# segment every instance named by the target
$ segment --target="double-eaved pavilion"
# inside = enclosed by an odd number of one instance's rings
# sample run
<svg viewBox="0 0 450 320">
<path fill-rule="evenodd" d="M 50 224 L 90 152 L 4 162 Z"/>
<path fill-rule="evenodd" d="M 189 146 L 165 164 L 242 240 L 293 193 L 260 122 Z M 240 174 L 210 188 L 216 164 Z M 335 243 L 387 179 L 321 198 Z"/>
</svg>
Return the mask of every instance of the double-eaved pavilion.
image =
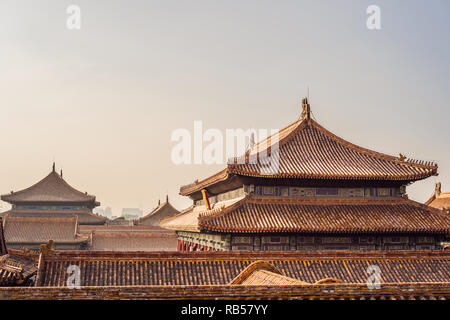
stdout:
<svg viewBox="0 0 450 320">
<path fill-rule="evenodd" d="M 206 179 L 180 188 L 180 194 L 191 198 L 195 204 L 174 217 L 166 219 L 161 223 L 163 227 L 177 231 L 179 251 L 249 250 L 254 251 L 293 250 L 304 251 L 327 250 L 395 250 L 440 249 L 440 243 L 448 238 L 450 230 L 450 217 L 441 211 L 408 199 L 406 186 L 414 182 L 437 174 L 437 164 L 409 159 L 402 155 L 395 157 L 357 146 L 333 134 L 311 119 L 309 102 L 305 97 L 302 102 L 303 111 L 301 118 L 280 131 L 277 136 L 272 136 L 254 146 L 241 157 L 230 161 L 225 169 Z M 275 170 L 269 165 L 271 161 L 276 161 Z"/>
<path fill-rule="evenodd" d="M 95 196 L 84 193 L 77 190 L 71 186 L 63 179 L 62 172 L 59 175 L 55 170 L 55 163 L 52 170 L 45 178 L 33 185 L 23 190 L 2 195 L 0 199 L 12 205 L 12 209 L 0 215 L 8 214 L 9 217 L 56 218 L 71 218 L 75 214 L 78 218 L 78 223 L 82 225 L 102 225 L 106 223 L 106 218 L 93 213 L 92 209 L 100 205 Z"/>
</svg>

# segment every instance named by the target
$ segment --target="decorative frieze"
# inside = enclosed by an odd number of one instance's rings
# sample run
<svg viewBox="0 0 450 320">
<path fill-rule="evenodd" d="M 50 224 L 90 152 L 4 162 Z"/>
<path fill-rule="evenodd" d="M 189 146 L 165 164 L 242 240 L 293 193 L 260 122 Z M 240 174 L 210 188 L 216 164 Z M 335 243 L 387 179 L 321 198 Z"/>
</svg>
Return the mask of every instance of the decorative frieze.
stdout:
<svg viewBox="0 0 450 320">
<path fill-rule="evenodd" d="M 409 238 L 407 237 L 383 237 L 383 243 L 390 244 L 405 244 L 409 242 Z"/>
<path fill-rule="evenodd" d="M 183 251 L 208 251 L 212 250 L 219 251 L 298 251 L 343 250 L 360 250 L 364 251 L 371 250 L 436 250 L 440 249 L 440 243 L 444 238 L 428 236 L 387 236 L 380 235 L 376 236 L 356 235 L 343 236 L 321 235 L 301 236 L 294 234 L 281 235 L 277 234 L 270 235 L 236 234 L 215 234 L 178 231 L 177 236 L 181 247 L 184 243 Z"/>
<path fill-rule="evenodd" d="M 307 198 L 321 198 L 326 197 L 337 198 L 342 197 L 342 198 L 387 197 L 400 197 L 401 195 L 400 188 L 367 188 L 344 188 L 308 187 L 264 186 L 253 186 L 254 191 L 252 193 L 257 196 L 278 197 Z M 243 190 L 251 190 L 250 186 L 246 186 Z"/>
<path fill-rule="evenodd" d="M 260 196 L 275 197 L 309 198 L 317 197 L 318 198 L 328 197 L 333 198 L 359 198 L 380 197 L 384 198 L 389 197 L 400 197 L 405 192 L 400 188 L 357 188 L 331 188 L 319 187 L 315 188 L 307 187 L 268 186 L 263 186 L 245 185 L 241 188 L 237 189 L 209 197 L 210 204 L 233 199 L 241 197 L 245 194 L 252 194 Z M 203 199 L 195 201 L 195 205 L 204 205 L 204 201 Z"/>
<path fill-rule="evenodd" d="M 396 237 L 356 235 L 354 236 L 336 236 L 328 235 L 300 236 L 293 234 L 291 235 L 267 235 L 263 236 L 253 235 L 232 235 L 232 250 L 269 251 L 307 251 L 330 250 L 360 250 L 364 251 L 371 250 L 424 250 L 439 249 L 439 244 L 442 239 L 420 236 L 415 237 L 401 236 Z"/>
<path fill-rule="evenodd" d="M 244 187 L 237 189 L 223 193 L 216 195 L 209 196 L 209 201 L 211 205 L 212 205 L 218 202 L 223 201 L 229 200 L 241 197 L 244 195 Z M 195 201 L 195 205 L 199 206 L 200 205 L 204 205 L 204 201 L 205 200 L 202 199 Z"/>
<path fill-rule="evenodd" d="M 348 244 L 352 243 L 352 238 L 350 237 L 323 237 L 322 240 L 323 243 L 330 244 Z"/>
</svg>

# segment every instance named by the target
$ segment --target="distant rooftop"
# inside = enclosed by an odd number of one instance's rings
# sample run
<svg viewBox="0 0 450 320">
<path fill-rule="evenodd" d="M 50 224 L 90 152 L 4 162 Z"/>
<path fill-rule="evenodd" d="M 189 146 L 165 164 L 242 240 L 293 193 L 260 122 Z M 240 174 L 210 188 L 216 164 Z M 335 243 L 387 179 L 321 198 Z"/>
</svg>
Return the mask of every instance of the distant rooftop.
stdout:
<svg viewBox="0 0 450 320">
<path fill-rule="evenodd" d="M 101 204 L 95 201 L 95 196 L 90 195 L 86 192 L 82 192 L 77 190 L 71 186 L 63 179 L 62 174 L 58 174 L 55 170 L 55 164 L 53 164 L 53 169 L 47 176 L 35 184 L 25 189 L 16 192 L 12 191 L 8 194 L 1 195 L 1 200 L 12 204 L 25 203 L 89 203 L 92 208 Z"/>
<path fill-rule="evenodd" d="M 438 182 L 435 187 L 435 192 L 431 198 L 424 204 L 426 204 L 432 207 L 442 210 L 444 210 L 450 213 L 450 192 L 441 192 L 441 184 L 442 183 Z"/>
</svg>

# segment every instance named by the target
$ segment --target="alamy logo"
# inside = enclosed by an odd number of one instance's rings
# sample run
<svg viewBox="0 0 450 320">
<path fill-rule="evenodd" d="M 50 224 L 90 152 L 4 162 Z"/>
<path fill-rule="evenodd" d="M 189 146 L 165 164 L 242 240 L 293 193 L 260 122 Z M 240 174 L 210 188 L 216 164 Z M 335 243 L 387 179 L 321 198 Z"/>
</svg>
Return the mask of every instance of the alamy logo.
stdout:
<svg viewBox="0 0 450 320">
<path fill-rule="evenodd" d="M 380 30 L 381 28 L 381 10 L 379 6 L 375 5 L 371 5 L 367 8 L 366 13 L 369 15 L 366 22 L 366 25 L 369 30 Z"/>
<path fill-rule="evenodd" d="M 69 30 L 80 30 L 81 28 L 81 10 L 79 6 L 75 5 L 69 5 L 66 10 L 66 13 L 69 14 L 68 19 L 67 17 L 66 25 Z"/>
<path fill-rule="evenodd" d="M 366 283 L 368 288 L 368 289 L 372 290 L 376 289 L 380 289 L 381 285 L 381 271 L 378 265 L 369 265 L 366 271 L 368 276 Z"/>
<path fill-rule="evenodd" d="M 269 175 L 277 173 L 279 168 L 279 129 L 274 129 L 270 130 L 262 129 L 257 130 L 253 129 L 244 130 L 242 129 L 226 129 L 224 134 L 220 129 L 211 128 L 204 131 L 202 121 L 194 121 L 194 126 L 193 135 L 187 128 L 180 128 L 173 131 L 171 135 L 171 141 L 176 142 L 171 151 L 171 162 L 177 165 L 184 164 L 251 164 L 257 164 L 260 169 L 260 173 Z M 257 153 L 253 148 L 256 144 L 256 136 L 262 141 L 258 145 Z"/>
<path fill-rule="evenodd" d="M 70 265 L 67 269 L 66 273 L 69 275 L 66 282 L 67 287 L 74 289 L 79 289 L 81 284 L 81 272 L 79 266 L 75 265 Z"/>
</svg>

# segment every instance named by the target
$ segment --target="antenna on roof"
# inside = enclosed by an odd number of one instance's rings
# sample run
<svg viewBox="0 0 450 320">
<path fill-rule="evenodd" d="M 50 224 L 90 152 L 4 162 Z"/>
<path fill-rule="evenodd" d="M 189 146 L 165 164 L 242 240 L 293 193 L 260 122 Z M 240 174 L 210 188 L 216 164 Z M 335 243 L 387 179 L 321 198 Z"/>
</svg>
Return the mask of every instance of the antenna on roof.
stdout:
<svg viewBox="0 0 450 320">
<path fill-rule="evenodd" d="M 63 177 L 63 171 L 61 167 L 60 174 L 61 180 Z"/>
</svg>

